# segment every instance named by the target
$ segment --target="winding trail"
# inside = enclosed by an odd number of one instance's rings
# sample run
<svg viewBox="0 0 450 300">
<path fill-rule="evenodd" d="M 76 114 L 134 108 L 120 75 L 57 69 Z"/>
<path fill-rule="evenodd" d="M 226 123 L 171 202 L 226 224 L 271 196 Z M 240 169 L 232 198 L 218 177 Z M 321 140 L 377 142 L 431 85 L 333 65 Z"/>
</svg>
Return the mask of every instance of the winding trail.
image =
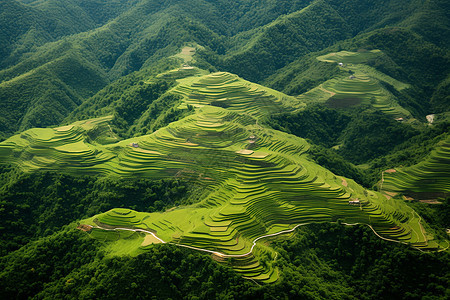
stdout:
<svg viewBox="0 0 450 300">
<path fill-rule="evenodd" d="M 219 252 L 215 252 L 213 253 L 221 257 L 243 257 L 251 254 L 253 250 L 253 249 L 256 245 L 256 242 L 261 239 L 282 234 L 293 232 L 297 228 L 300 226 L 311 224 L 311 222 L 308 223 L 304 223 L 296 225 L 294 228 L 287 230 L 281 231 L 277 233 L 270 234 L 264 235 L 253 240 L 253 244 L 249 252 L 242 254 L 236 255 L 238 254 L 232 255 L 224 254 Z"/>
<path fill-rule="evenodd" d="M 244 257 L 250 255 L 255 247 L 258 240 L 269 237 L 292 232 L 300 226 L 311 224 L 311 222 L 299 224 L 292 228 L 292 229 L 281 231 L 277 233 L 269 234 L 261 236 L 253 240 L 253 244 L 249 252 L 242 254 L 226 254 L 216 251 L 186 245 L 169 242 L 166 242 L 160 238 L 156 236 L 153 232 L 143 229 L 135 229 L 118 227 L 116 228 L 106 228 L 98 226 L 93 226 L 93 228 L 110 231 L 124 230 L 127 231 L 141 232 L 152 235 L 154 237 L 162 243 L 165 243 L 187 248 L 200 251 L 211 253 L 223 258 L 240 257 Z"/>
<path fill-rule="evenodd" d="M 173 245 L 209 253 L 216 255 L 222 258 L 227 258 L 244 257 L 249 255 L 252 253 L 257 241 L 265 238 L 293 232 L 299 227 L 302 226 L 311 224 L 314 222 L 310 222 L 306 223 L 302 223 L 295 226 L 291 229 L 286 230 L 271 234 L 261 236 L 254 239 L 251 249 L 247 253 L 241 254 L 225 254 L 221 252 L 191 246 L 175 243 L 170 242 L 166 242 L 160 238 L 156 236 L 153 232 L 143 229 L 117 228 L 106 228 L 98 226 L 92 227 L 95 228 L 109 231 L 122 230 L 138 232 L 141 232 L 152 235 L 154 237 L 162 243 L 172 244 Z M 347 226 L 366 225 L 373 231 L 375 235 L 381 239 L 391 242 L 399 243 L 407 245 L 411 245 L 405 242 L 391 239 L 383 237 L 377 233 L 373 227 L 369 224 L 357 223 L 340 223 Z M 411 247 L 422 252 L 426 252 L 421 249 L 413 246 Z M 448 247 L 439 251 L 439 252 L 444 251 L 450 247 L 450 244 Z M 418 215 L 420 224 L 421 219 L 420 215 Z M 425 234 L 424 237 L 426 239 Z"/>
<path fill-rule="evenodd" d="M 411 246 L 413 248 L 422 252 L 427 252 L 417 247 L 412 246 L 408 243 L 401 241 L 390 239 L 383 237 L 376 232 L 372 226 L 368 224 L 358 223 L 352 223 L 354 224 L 346 223 L 341 223 L 348 226 L 362 225 L 366 225 L 373 231 L 375 235 L 381 239 L 392 242 L 399 243 Z M 416 212 L 412 212 L 412 214 L 416 213 L 419 218 L 419 224 L 422 230 L 421 231 L 422 234 L 425 240 L 428 242 L 428 240 L 425 235 L 423 231 L 423 228 L 421 222 L 422 219 L 420 215 L 419 216 Z M 448 246 L 446 248 L 439 250 L 437 250 L 437 252 L 441 252 L 446 250 L 450 248 L 450 244 L 448 242 Z M 416 235 L 418 233 L 414 231 L 413 231 Z"/>
<path fill-rule="evenodd" d="M 152 235 L 154 237 L 162 243 L 167 243 L 161 239 L 154 234 L 154 233 L 147 230 L 141 229 L 122 228 L 116 227 L 118 228 L 107 228 L 101 227 L 97 225 L 98 226 L 92 226 L 92 228 L 95 228 L 108 231 L 113 231 L 120 230 L 137 232 L 141 232 Z"/>
<path fill-rule="evenodd" d="M 381 239 L 392 242 L 399 243 L 407 245 L 409 245 L 408 243 L 396 240 L 390 239 L 383 237 L 376 232 L 372 226 L 368 224 L 358 223 L 341 223 L 348 226 L 365 225 L 366 225 L 373 231 L 375 235 Z M 411 246 L 414 248 L 422 252 L 425 252 L 419 248 Z"/>
</svg>

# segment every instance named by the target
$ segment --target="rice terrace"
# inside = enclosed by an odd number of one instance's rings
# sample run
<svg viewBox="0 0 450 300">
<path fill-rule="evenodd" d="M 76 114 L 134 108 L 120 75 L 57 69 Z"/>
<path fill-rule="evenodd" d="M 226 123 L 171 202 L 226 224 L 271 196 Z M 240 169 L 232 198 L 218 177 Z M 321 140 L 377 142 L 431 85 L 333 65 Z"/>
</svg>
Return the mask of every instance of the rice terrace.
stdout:
<svg viewBox="0 0 450 300">
<path fill-rule="evenodd" d="M 111 255 L 137 255 L 159 243 L 168 243 L 210 253 L 218 262 L 229 263 L 243 277 L 265 283 L 276 282 L 280 275 L 275 263 L 278 255 L 266 242 L 273 238 L 288 237 L 297 227 L 311 223 L 334 222 L 350 225 L 361 224 L 368 225 L 379 238 L 410 245 L 422 251 L 448 249 L 448 241 L 434 238 L 432 234 L 424 230 L 423 221 L 414 210 L 398 199 L 386 196 L 383 192 L 411 190 L 422 177 L 441 175 L 448 193 L 448 141 L 424 163 L 406 170 L 385 175 L 382 192 L 366 189 L 352 180 L 336 175 L 312 161 L 308 156 L 309 144 L 305 140 L 283 132 L 267 128 L 259 122 L 262 118 L 276 112 L 302 110 L 310 97 L 324 101 L 340 102 L 337 106 L 347 106 L 343 102 L 353 98 L 369 103 L 387 114 L 408 117 L 409 113 L 391 99 L 388 92 L 377 81 L 382 77 L 398 89 L 406 88 L 404 84 L 363 64 L 371 56 L 381 55 L 379 51 L 354 53 L 344 51 L 316 58 L 324 63 L 342 63 L 342 67 L 352 71 L 352 78 L 333 79 L 307 93 L 296 98 L 247 81 L 227 72 L 218 72 L 205 75 L 200 71 L 191 76 L 181 75 L 177 85 L 168 92 L 184 97 L 178 110 L 194 107 L 193 113 L 150 134 L 119 141 L 110 128 L 111 116 L 91 119 L 56 128 L 33 128 L 11 137 L 0 144 L 0 159 L 17 164 L 26 171 L 51 170 L 69 174 L 98 174 L 123 178 L 184 178 L 203 188 L 203 193 L 191 205 L 178 207 L 162 212 L 146 213 L 123 208 L 116 208 L 82 221 L 83 229 L 93 238 L 106 241 Z M 175 76 L 181 69 L 169 73 Z"/>
<path fill-rule="evenodd" d="M 1 0 L 0 11 L 0 299 L 187 299 L 191 300 L 234 299 L 375 300 L 450 299 L 450 18 L 448 0 L 79 0 Z"/>
<path fill-rule="evenodd" d="M 358 52 L 343 51 L 335 53 L 331 53 L 315 58 L 319 61 L 325 63 L 338 64 L 340 69 L 348 74 L 346 75 L 331 79 L 323 83 L 317 87 L 299 96 L 303 101 L 326 102 L 330 107 L 337 108 L 346 108 L 364 103 L 369 104 L 387 114 L 397 117 L 411 118 L 411 113 L 400 105 L 392 94 L 382 83 L 388 83 L 395 90 L 400 91 L 408 87 L 408 85 L 397 80 L 388 75 L 383 73 L 368 65 L 368 62 L 384 55 L 380 50 L 362 50 Z"/>
</svg>

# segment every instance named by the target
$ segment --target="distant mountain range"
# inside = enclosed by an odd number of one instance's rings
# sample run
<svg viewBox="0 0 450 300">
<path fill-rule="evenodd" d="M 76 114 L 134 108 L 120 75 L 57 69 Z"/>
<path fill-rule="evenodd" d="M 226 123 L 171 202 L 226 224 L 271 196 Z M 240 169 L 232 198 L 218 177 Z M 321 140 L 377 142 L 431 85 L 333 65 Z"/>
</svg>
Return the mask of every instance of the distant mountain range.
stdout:
<svg viewBox="0 0 450 300">
<path fill-rule="evenodd" d="M 445 1 L 345 1 L 320 0 L 316 1 L 231 1 L 203 1 L 199 0 L 167 1 L 144 0 L 140 1 L 23 1 L 5 0 L 0 5 L 1 50 L 0 59 L 0 130 L 5 138 L 18 131 L 37 126 L 58 125 L 69 113 L 104 87 L 126 75 L 136 71 L 144 71 L 156 74 L 176 64 L 171 57 L 187 42 L 202 46 L 196 57 L 196 65 L 207 69 L 229 71 L 249 80 L 268 85 L 295 95 L 332 76 L 332 70 L 324 71 L 317 79 L 317 72 L 310 72 L 308 58 L 319 56 L 311 52 L 327 53 L 337 50 L 380 49 L 386 54 L 384 58 L 374 62 L 375 66 L 397 79 L 412 85 L 415 90 L 407 103 L 417 115 L 446 111 L 448 104 L 449 24 Z M 313 74 L 310 79 L 301 74 L 302 70 Z"/>
<path fill-rule="evenodd" d="M 440 298 L 448 294 L 445 285 L 448 274 L 450 174 L 450 11 L 446 0 L 129 0 L 5 0 L 0 2 L 0 233 L 0 297 L 7 299 L 44 298 L 183 298 L 196 299 L 233 298 L 300 298 L 413 299 L 423 295 Z"/>
</svg>

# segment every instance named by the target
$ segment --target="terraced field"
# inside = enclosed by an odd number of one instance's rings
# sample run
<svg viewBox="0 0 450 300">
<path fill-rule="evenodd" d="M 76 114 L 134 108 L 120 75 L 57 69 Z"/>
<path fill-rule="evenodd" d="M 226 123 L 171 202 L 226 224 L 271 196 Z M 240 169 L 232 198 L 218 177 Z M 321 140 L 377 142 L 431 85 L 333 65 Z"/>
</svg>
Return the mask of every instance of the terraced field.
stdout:
<svg viewBox="0 0 450 300">
<path fill-rule="evenodd" d="M 345 76 L 331 79 L 304 94 L 300 95 L 298 98 L 306 102 L 326 102 L 330 107 L 339 108 L 347 108 L 363 104 L 370 104 L 374 107 L 394 117 L 412 118 L 410 112 L 399 105 L 396 99 L 381 83 L 386 82 L 399 91 L 409 86 L 367 65 L 368 61 L 382 54 L 381 50 L 371 50 L 373 51 L 355 52 L 343 51 L 318 57 L 317 59 L 326 63 L 332 63 L 339 64 L 340 68 L 349 74 Z"/>
<path fill-rule="evenodd" d="M 273 249 L 262 243 L 267 238 L 272 238 L 301 224 L 336 221 L 353 224 L 360 223 L 370 225 L 383 238 L 405 243 L 423 249 L 438 249 L 440 245 L 424 234 L 418 216 L 402 202 L 387 198 L 379 193 L 367 190 L 350 180 L 335 175 L 308 159 L 307 152 L 309 145 L 304 140 L 288 134 L 262 127 L 258 123 L 259 117 L 283 109 L 295 109 L 303 105 L 297 100 L 257 85 L 253 85 L 229 73 L 216 73 L 207 76 L 183 79 L 173 92 L 184 94 L 186 103 L 197 106 L 196 113 L 148 135 L 113 143 L 114 137 L 108 125 L 109 117 L 89 120 L 54 129 L 31 129 L 0 143 L 0 161 L 13 161 L 27 170 L 47 169 L 76 174 L 106 174 L 112 176 L 161 178 L 170 177 L 185 178 L 204 187 L 204 193 L 199 202 L 193 205 L 156 213 L 137 212 L 127 209 L 114 209 L 83 221 L 95 227 L 91 233 L 93 237 L 107 241 L 112 255 L 139 254 L 151 247 L 153 242 L 170 243 L 210 253 L 217 261 L 229 263 L 244 277 L 264 282 L 273 282 L 280 276 L 273 264 L 277 256 Z M 348 201 L 356 201 L 356 205 L 350 205 Z"/>
<path fill-rule="evenodd" d="M 382 188 L 385 191 L 416 195 L 427 198 L 427 196 L 433 198 L 440 194 L 442 196 L 450 194 L 450 136 L 448 136 L 425 160 L 418 164 L 410 167 L 397 169 L 393 172 L 385 173 Z"/>
<path fill-rule="evenodd" d="M 104 117 L 95 119 L 75 123 L 71 125 L 55 128 L 34 128 L 12 137 L 0 144 L 0 160 L 5 161 L 14 162 L 18 164 L 28 171 L 33 171 L 38 169 L 42 169 L 68 172 L 74 174 L 95 174 L 108 172 L 112 167 L 109 162 L 116 156 L 111 152 L 103 150 L 102 143 L 109 143 L 118 140 L 112 132 L 108 124 L 112 117 Z M 88 138 L 91 142 L 87 142 Z"/>
<path fill-rule="evenodd" d="M 268 88 L 248 82 L 235 75 L 224 72 L 218 72 L 200 78 L 200 79 L 193 77 L 180 81 L 180 85 L 175 88 L 175 92 L 185 96 L 185 102 L 196 107 L 201 107 L 206 105 L 210 105 L 225 108 L 228 110 L 238 112 L 241 114 L 246 114 L 256 118 L 272 113 L 292 110 L 306 106 L 301 102 L 294 98 Z"/>
</svg>

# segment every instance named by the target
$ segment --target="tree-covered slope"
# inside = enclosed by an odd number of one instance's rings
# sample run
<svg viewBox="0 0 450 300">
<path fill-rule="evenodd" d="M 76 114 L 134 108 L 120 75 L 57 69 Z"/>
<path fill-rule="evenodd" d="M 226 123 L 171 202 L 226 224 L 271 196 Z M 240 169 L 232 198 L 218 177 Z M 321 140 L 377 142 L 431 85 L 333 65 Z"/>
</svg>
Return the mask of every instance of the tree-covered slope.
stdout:
<svg viewBox="0 0 450 300">
<path fill-rule="evenodd" d="M 2 31 L 0 41 L 2 45 L 0 63 L 1 68 L 7 67 L 20 62 L 26 55 L 35 51 L 37 47 L 44 45 L 45 43 L 52 42 L 67 36 L 93 29 L 105 23 L 125 11 L 137 2 L 137 1 L 72 1 L 48 0 L 50 1 L 25 1 L 8 0 L 2 2 L 1 10 L 2 14 L 0 19 Z"/>
<path fill-rule="evenodd" d="M 85 98 L 95 93 L 108 82 L 106 76 L 90 63 L 77 54 L 63 56 L 33 70 L 10 80 L 6 80 L 0 83 L 0 106 L 2 113 L 0 117 L 2 136 L 6 136 L 18 131 L 33 127 L 43 127 L 60 123 L 67 115 L 83 102 Z"/>
<path fill-rule="evenodd" d="M 44 82 L 66 82 L 59 73 L 41 73 L 35 71 L 50 64 L 59 64 L 59 69 L 72 69 L 74 64 L 85 65 L 85 61 L 89 61 L 89 70 L 100 76 L 93 87 L 86 83 L 77 87 L 84 91 L 69 109 L 60 113 L 62 117 L 79 104 L 112 80 L 116 80 L 134 71 L 154 68 L 160 60 L 174 55 L 187 43 L 195 43 L 199 46 L 198 62 L 202 68 L 219 69 L 232 72 L 252 81 L 261 81 L 300 57 L 311 52 L 322 50 L 342 40 L 386 26 L 398 26 L 399 30 L 384 30 L 343 45 L 346 50 L 357 50 L 363 47 L 381 49 L 412 78 L 405 82 L 419 87 L 418 93 L 432 93 L 439 84 L 440 92 L 433 98 L 434 108 L 442 112 L 441 94 L 446 85 L 437 83 L 447 77 L 448 56 L 445 44 L 428 34 L 439 28 L 445 33 L 446 23 L 430 21 L 430 15 L 435 15 L 442 20 L 446 18 L 439 8 L 444 4 L 438 1 L 427 2 L 417 1 L 405 3 L 395 0 L 374 3 L 367 1 L 351 2 L 317 0 L 313 1 L 236 1 L 232 6 L 223 1 L 190 0 L 186 1 L 69 1 L 9 1 L 4 2 L 2 33 L 3 64 L 0 73 L 0 82 L 10 81 L 34 73 L 39 73 L 38 80 Z M 267 84 L 291 93 L 308 89 L 319 80 L 325 79 L 327 71 L 313 66 L 311 81 L 275 80 L 269 80 Z M 37 86 L 33 80 L 29 84 L 26 80 L 21 87 L 29 90 L 46 89 L 52 91 L 41 97 L 48 107 L 59 105 L 51 95 L 57 93 L 61 85 Z M 428 109 L 429 103 L 415 103 L 419 97 L 415 98 L 416 91 L 403 95 L 411 109 L 421 114 Z M 31 122 L 18 127 L 5 120 L 2 126 L 7 131 L 3 134 L 8 136 L 19 128 L 23 129 L 40 124 Z M 21 92 L 16 86 L 4 93 L 5 102 L 12 102 L 14 95 Z M 1 117 L 6 120 L 16 113 L 5 106 Z M 34 97 L 25 97 L 21 100 L 29 107 L 34 102 Z M 45 125 L 57 125 L 62 118 L 50 119 Z M 67 57 L 77 57 L 76 61 L 67 61 Z M 280 74 L 289 74 L 288 70 L 283 69 Z M 73 98 L 67 91 L 63 97 Z M 53 114 L 44 110 L 43 115 Z M 411 60 L 411 48 L 415 51 Z M 23 118 L 35 119 L 32 115 Z M 405 43 L 410 49 L 404 49 Z"/>
<path fill-rule="evenodd" d="M 280 17 L 271 23 L 255 31 L 250 35 L 241 34 L 241 39 L 247 40 L 244 44 L 240 39 L 238 34 L 234 39 L 244 46 L 228 52 L 218 64 L 223 68 L 253 81 L 261 81 L 289 63 L 306 54 L 324 49 L 334 44 L 338 41 L 351 38 L 363 32 L 399 24 L 411 14 L 424 9 L 421 1 L 414 1 L 406 3 L 402 1 L 386 1 L 373 3 L 372 1 L 313 1 L 303 9 Z M 438 24 L 433 23 L 429 28 Z M 426 11 L 433 9 L 429 7 Z"/>
<path fill-rule="evenodd" d="M 440 113 L 448 110 L 447 101 L 443 93 L 446 87 L 446 83 L 449 72 L 450 59 L 448 48 L 438 46 L 428 41 L 423 37 L 408 29 L 400 28 L 388 28 L 373 31 L 340 43 L 323 51 L 303 57 L 282 69 L 266 80 L 265 84 L 292 95 L 299 95 L 320 86 L 329 80 L 343 77 L 345 70 L 349 77 L 355 70 L 351 69 L 338 69 L 336 65 L 332 66 L 317 62 L 315 58 L 319 60 L 324 54 L 339 53 L 343 49 L 354 52 L 364 52 L 368 49 L 376 49 L 381 50 L 382 54 L 367 59 L 364 63 L 377 71 L 389 75 L 382 78 L 373 73 L 366 73 L 382 82 L 383 88 L 395 98 L 397 102 L 415 116 L 423 118 L 428 113 Z M 389 77 L 410 85 L 399 88 Z M 333 57 L 332 61 L 345 63 L 345 59 L 341 57 Z M 313 95 L 314 99 L 322 97 Z"/>
<path fill-rule="evenodd" d="M 50 43 L 34 44 L 34 48 L 14 64 L 9 65 L 0 71 L 0 80 L 4 85 L 22 78 L 20 87 L 11 83 L 4 92 L 2 101 L 5 105 L 2 114 L 4 134 L 9 135 L 19 129 L 57 124 L 77 106 L 90 96 L 106 85 L 112 79 L 116 79 L 133 71 L 138 70 L 145 64 L 148 69 L 157 65 L 160 59 L 176 54 L 185 43 L 193 41 L 214 48 L 218 40 L 217 35 L 202 24 L 182 16 L 189 13 L 174 4 L 162 3 L 155 1 L 142 1 L 104 25 L 82 33 L 69 36 Z M 68 95 L 69 98 L 78 98 L 70 105 L 64 105 L 68 109 L 59 110 L 58 117 L 47 119 L 45 123 L 30 122 L 16 125 L 10 119 L 36 119 L 32 112 L 22 108 L 19 115 L 12 109 L 8 103 L 15 101 L 14 95 L 20 94 L 22 90 L 29 90 L 48 91 L 42 98 L 48 108 L 41 113 L 45 115 L 52 115 L 52 107 L 58 107 L 58 102 L 49 95 L 53 93 L 61 93 L 61 81 L 71 89 L 70 93 L 79 95 Z M 41 107 L 34 103 L 39 96 L 26 94 L 21 98 L 22 106 L 27 107 L 34 106 Z M 40 5 L 32 6 L 36 10 L 40 9 L 58 10 L 47 2 Z M 58 68 L 58 72 L 44 72 L 49 66 Z M 33 74 L 37 80 L 28 81 L 25 77 Z M 73 89 L 74 80 L 77 86 Z"/>
<path fill-rule="evenodd" d="M 247 45 L 233 53 L 227 54 L 219 64 L 222 68 L 238 74 L 249 80 L 255 81 L 259 81 L 263 79 L 299 56 L 328 47 L 336 42 L 351 37 L 350 28 L 336 11 L 331 8 L 325 1 L 313 1 L 312 4 L 301 10 L 282 17 L 261 29 L 259 33 L 254 35 Z"/>
</svg>

